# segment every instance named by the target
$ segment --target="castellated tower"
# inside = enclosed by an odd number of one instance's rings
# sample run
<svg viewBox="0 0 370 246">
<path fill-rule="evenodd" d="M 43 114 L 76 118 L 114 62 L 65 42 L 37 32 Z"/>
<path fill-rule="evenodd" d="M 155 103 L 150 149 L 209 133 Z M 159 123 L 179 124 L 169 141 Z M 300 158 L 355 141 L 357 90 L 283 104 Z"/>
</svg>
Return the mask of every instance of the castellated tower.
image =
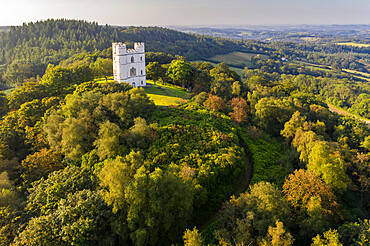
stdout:
<svg viewBox="0 0 370 246">
<path fill-rule="evenodd" d="M 134 43 L 134 49 L 127 49 L 126 45 L 122 43 L 112 43 L 113 58 L 113 68 L 114 80 L 118 82 L 126 82 L 135 87 L 147 86 L 146 85 L 145 57 L 145 50 L 144 43 Z"/>
</svg>

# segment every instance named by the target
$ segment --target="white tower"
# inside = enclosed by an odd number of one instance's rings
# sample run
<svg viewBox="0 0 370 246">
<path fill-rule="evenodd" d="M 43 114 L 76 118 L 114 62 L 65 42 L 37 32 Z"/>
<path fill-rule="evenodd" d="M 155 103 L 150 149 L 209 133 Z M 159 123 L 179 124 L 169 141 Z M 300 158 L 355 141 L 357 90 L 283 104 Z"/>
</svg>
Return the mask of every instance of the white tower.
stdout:
<svg viewBox="0 0 370 246">
<path fill-rule="evenodd" d="M 134 49 L 127 49 L 125 44 L 121 43 L 112 43 L 113 59 L 113 68 L 114 80 L 118 82 L 126 82 L 133 86 L 133 87 L 146 86 L 145 56 L 145 50 L 144 43 L 134 43 Z"/>
</svg>

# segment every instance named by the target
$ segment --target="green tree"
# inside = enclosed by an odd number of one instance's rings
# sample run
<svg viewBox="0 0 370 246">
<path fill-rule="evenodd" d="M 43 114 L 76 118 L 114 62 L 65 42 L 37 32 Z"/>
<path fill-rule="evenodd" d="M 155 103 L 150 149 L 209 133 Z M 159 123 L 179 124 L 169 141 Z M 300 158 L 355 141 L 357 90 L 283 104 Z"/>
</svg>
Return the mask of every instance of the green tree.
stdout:
<svg viewBox="0 0 370 246">
<path fill-rule="evenodd" d="M 183 237 L 184 243 L 185 246 L 202 246 L 203 244 L 203 240 L 201 235 L 198 230 L 197 230 L 195 226 L 193 230 L 187 229 L 185 232 Z"/>
<path fill-rule="evenodd" d="M 98 193 L 87 190 L 82 190 L 67 195 L 66 199 L 61 199 L 56 206 L 55 210 L 50 211 L 45 215 L 34 217 L 30 220 L 25 228 L 18 236 L 15 240 L 15 245 L 103 245 L 114 245 L 114 237 L 111 230 L 109 221 L 111 216 L 110 209 L 106 205 Z"/>
<path fill-rule="evenodd" d="M 109 58 L 105 59 L 100 57 L 98 57 L 96 61 L 90 65 L 90 69 L 91 68 L 94 75 L 98 77 L 102 76 L 103 77 L 107 80 L 105 81 L 108 82 L 108 77 L 113 75 L 113 60 Z"/>
<path fill-rule="evenodd" d="M 37 216 L 44 215 L 49 213 L 57 208 L 58 208 L 58 204 L 61 199 L 66 199 L 69 194 L 82 190 L 87 189 L 91 189 L 91 190 L 95 187 L 95 183 L 91 180 L 91 176 L 90 172 L 86 169 L 75 167 L 67 167 L 62 170 L 56 171 L 50 174 L 47 179 L 42 178 L 39 180 L 32 183 L 32 186 L 29 190 L 30 194 L 27 201 L 26 210 Z"/>
<path fill-rule="evenodd" d="M 219 229 L 215 232 L 216 238 L 232 245 L 250 244 L 257 243 L 260 237 L 266 236 L 269 227 L 273 225 L 277 220 L 282 221 L 287 221 L 290 212 L 289 207 L 282 196 L 281 192 L 269 183 L 263 182 L 259 182 L 251 187 L 250 193 L 242 193 L 239 198 L 232 197 L 224 206 L 221 213 Z"/>
<path fill-rule="evenodd" d="M 155 83 L 160 80 L 164 81 L 166 79 L 164 79 L 166 75 L 166 68 L 165 68 L 158 62 L 150 62 L 146 67 L 146 75 L 148 79 L 152 79 L 154 82 Z"/>
<path fill-rule="evenodd" d="M 343 245 L 339 240 L 339 235 L 337 231 L 338 230 L 329 230 L 324 233 L 322 238 L 320 235 L 319 235 L 314 238 L 313 239 L 313 243 L 310 245 L 313 246 L 343 246 Z"/>
<path fill-rule="evenodd" d="M 268 234 L 265 239 L 263 239 L 261 243 L 258 245 L 263 246 L 290 246 L 293 244 L 294 240 L 291 234 L 285 230 L 283 223 L 279 221 L 276 221 L 276 225 L 275 227 L 271 226 L 268 228 Z"/>
<path fill-rule="evenodd" d="M 172 61 L 169 67 L 166 75 L 174 81 L 179 83 L 183 88 L 187 88 L 191 86 L 192 86 L 193 82 L 194 68 L 187 62 L 179 60 L 176 60 Z"/>
<path fill-rule="evenodd" d="M 316 142 L 312 148 L 308 160 L 307 169 L 314 172 L 322 178 L 324 182 L 339 190 L 346 190 L 349 180 L 345 172 L 345 163 L 338 154 L 331 150 L 330 146 L 325 142 Z"/>
</svg>

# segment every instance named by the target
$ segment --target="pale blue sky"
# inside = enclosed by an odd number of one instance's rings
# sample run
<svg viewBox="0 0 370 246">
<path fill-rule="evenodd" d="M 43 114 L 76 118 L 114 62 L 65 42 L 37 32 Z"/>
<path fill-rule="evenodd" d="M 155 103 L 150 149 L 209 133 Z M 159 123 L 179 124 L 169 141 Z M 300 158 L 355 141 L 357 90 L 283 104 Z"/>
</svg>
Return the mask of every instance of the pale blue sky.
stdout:
<svg viewBox="0 0 370 246">
<path fill-rule="evenodd" d="M 19 25 L 25 22 L 55 18 L 82 19 L 99 22 L 100 24 L 123 25 L 213 25 L 224 24 L 257 25 L 312 24 L 370 24 L 370 0 L 129 0 L 12 0 L 0 0 L 1 13 L 0 18 L 0 26 L 9 25 Z"/>
</svg>

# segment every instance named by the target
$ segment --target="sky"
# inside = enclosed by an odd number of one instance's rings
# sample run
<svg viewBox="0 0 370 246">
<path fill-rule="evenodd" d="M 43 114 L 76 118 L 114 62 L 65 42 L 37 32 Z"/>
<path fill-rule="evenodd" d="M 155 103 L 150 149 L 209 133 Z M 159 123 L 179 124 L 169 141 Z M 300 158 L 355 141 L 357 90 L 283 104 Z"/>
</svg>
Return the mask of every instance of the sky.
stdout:
<svg viewBox="0 0 370 246">
<path fill-rule="evenodd" d="M 370 24 L 370 0 L 129 0 L 10 0 L 0 0 L 0 26 L 19 25 L 23 23 L 51 18 L 57 19 L 62 18 L 95 21 L 100 24 L 119 25 L 123 26 L 132 25 L 152 26 L 183 25 L 287 25 L 310 24 Z"/>
</svg>

